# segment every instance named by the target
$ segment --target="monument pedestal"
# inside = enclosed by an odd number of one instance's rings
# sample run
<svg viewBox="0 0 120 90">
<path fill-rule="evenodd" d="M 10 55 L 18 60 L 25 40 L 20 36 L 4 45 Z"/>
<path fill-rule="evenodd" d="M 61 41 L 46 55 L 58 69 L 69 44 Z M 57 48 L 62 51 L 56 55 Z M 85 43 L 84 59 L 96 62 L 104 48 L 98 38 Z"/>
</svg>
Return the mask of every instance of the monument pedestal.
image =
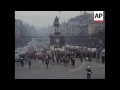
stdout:
<svg viewBox="0 0 120 90">
<path fill-rule="evenodd" d="M 65 44 L 64 40 L 64 36 L 62 36 L 59 32 L 55 32 L 53 36 L 52 34 L 50 37 L 50 42 L 51 50 L 57 51 L 55 50 L 61 50 Z"/>
</svg>

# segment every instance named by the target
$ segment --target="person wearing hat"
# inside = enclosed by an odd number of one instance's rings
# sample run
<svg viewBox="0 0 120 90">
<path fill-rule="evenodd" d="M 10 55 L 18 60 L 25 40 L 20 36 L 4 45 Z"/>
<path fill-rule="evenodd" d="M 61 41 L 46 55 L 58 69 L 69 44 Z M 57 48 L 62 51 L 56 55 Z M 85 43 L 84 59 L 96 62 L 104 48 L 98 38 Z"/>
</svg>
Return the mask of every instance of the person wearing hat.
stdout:
<svg viewBox="0 0 120 90">
<path fill-rule="evenodd" d="M 84 70 L 87 70 L 87 79 L 90 79 L 92 72 L 90 68 L 90 66 L 87 67 L 89 68 L 84 68 Z"/>
</svg>

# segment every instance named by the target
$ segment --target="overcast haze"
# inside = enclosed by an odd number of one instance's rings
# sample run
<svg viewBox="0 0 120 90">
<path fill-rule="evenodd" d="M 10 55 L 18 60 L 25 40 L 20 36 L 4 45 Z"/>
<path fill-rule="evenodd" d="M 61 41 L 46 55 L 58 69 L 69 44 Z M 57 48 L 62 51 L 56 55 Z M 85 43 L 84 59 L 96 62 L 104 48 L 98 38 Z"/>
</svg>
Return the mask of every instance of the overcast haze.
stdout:
<svg viewBox="0 0 120 90">
<path fill-rule="evenodd" d="M 56 17 L 56 14 L 59 18 L 59 11 L 15 11 L 15 17 L 16 19 L 20 19 L 24 21 L 22 22 L 29 23 L 27 24 L 35 26 L 35 28 L 39 29 L 44 27 L 48 27 L 48 25 L 53 25 L 54 18 Z M 69 19 L 74 17 L 80 15 L 80 11 L 61 11 L 60 14 L 60 21 L 59 19 L 60 23 L 64 21 L 65 19 L 65 21 L 69 20 Z M 93 13 L 93 11 L 87 11 L 87 13 Z M 82 12 L 81 12 L 82 14 L 84 13 Z"/>
</svg>

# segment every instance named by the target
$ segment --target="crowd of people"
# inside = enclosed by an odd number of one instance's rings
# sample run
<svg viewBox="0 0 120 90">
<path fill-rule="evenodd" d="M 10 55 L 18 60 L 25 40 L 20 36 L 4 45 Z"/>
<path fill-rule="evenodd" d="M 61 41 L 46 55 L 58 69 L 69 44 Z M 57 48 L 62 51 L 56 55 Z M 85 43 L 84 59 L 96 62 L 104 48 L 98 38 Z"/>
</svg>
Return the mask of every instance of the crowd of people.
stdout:
<svg viewBox="0 0 120 90">
<path fill-rule="evenodd" d="M 68 63 L 72 65 L 73 65 L 74 68 L 75 63 L 75 59 L 79 58 L 82 64 L 83 60 L 93 61 L 91 60 L 96 59 L 96 63 L 103 63 L 104 65 L 105 61 L 105 53 L 101 53 L 101 50 L 99 49 L 93 52 L 86 49 L 82 49 L 76 50 L 78 49 L 74 50 L 76 49 L 66 49 L 66 51 L 52 51 L 49 53 L 45 52 L 47 53 L 44 53 L 44 57 L 42 59 L 41 57 L 42 63 L 43 65 L 45 62 L 46 66 L 46 70 L 47 69 L 50 62 L 52 65 L 57 64 L 62 64 L 67 65 Z M 22 67 L 24 67 L 24 61 L 25 63 L 29 62 L 29 69 L 31 66 L 31 61 L 33 58 L 36 62 L 37 65 L 38 63 L 38 58 L 36 56 L 36 51 L 32 52 L 28 52 L 24 54 L 20 55 L 20 62 Z M 102 60 L 102 62 L 100 62 L 100 57 Z"/>
<path fill-rule="evenodd" d="M 93 60 L 96 60 L 96 63 L 100 63 L 104 64 L 105 62 L 105 52 L 102 52 L 102 54 L 100 49 L 97 49 L 97 50 L 93 52 L 86 49 L 67 49 L 64 51 L 52 51 L 48 53 L 46 52 L 44 52 L 44 57 L 42 58 L 41 59 L 43 66 L 44 64 L 46 65 L 46 69 L 48 69 L 49 65 L 49 64 L 53 65 L 57 64 L 55 65 L 61 64 L 66 66 L 71 65 L 73 66 L 74 69 L 76 59 L 79 59 L 81 62 L 82 64 L 83 60 L 91 61 L 90 62 Z M 20 59 L 21 67 L 24 67 L 24 63 L 28 63 L 29 69 L 31 68 L 31 60 L 35 60 L 36 62 L 36 66 L 38 63 L 39 58 L 36 57 L 36 51 L 33 52 L 28 52 L 24 54 L 22 54 L 20 55 Z M 91 71 L 90 66 L 87 67 L 89 68 L 85 68 L 83 69 L 87 71 L 87 79 L 90 79 L 92 73 L 92 69 Z"/>
</svg>

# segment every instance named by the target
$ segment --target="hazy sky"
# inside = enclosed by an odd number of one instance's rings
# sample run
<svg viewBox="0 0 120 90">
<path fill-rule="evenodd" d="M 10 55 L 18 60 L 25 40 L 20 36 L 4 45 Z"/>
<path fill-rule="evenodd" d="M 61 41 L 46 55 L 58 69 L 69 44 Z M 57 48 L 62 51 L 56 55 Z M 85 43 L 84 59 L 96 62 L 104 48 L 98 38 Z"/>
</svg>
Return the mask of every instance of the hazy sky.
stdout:
<svg viewBox="0 0 120 90">
<path fill-rule="evenodd" d="M 60 14 L 60 20 L 59 18 L 60 23 L 64 21 L 65 19 L 65 21 L 69 20 L 69 19 L 74 17 L 78 15 L 80 15 L 80 11 L 61 11 L 59 14 L 59 11 L 15 11 L 15 18 L 18 19 L 20 19 L 24 21 L 22 22 L 28 23 L 30 25 L 34 24 L 32 25 L 35 26 L 37 28 L 49 27 L 47 26 L 49 25 L 53 25 L 54 18 L 56 17 L 56 14 L 58 18 Z M 93 13 L 93 11 L 86 11 L 89 13 Z M 83 14 L 83 10 L 81 13 Z"/>
</svg>

